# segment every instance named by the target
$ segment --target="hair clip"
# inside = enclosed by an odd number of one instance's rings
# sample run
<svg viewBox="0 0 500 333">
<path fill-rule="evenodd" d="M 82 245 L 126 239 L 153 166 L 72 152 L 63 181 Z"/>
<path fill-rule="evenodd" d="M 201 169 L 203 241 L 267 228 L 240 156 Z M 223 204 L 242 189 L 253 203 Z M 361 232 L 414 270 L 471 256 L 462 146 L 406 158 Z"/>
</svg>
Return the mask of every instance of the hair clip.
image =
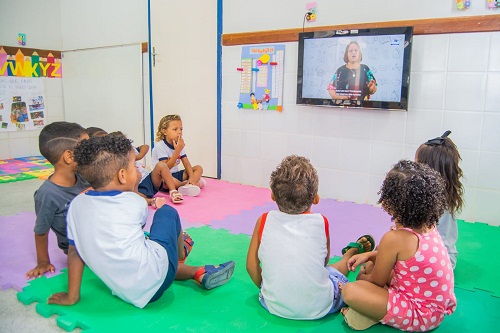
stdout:
<svg viewBox="0 0 500 333">
<path fill-rule="evenodd" d="M 445 131 L 442 136 L 429 140 L 425 143 L 426 145 L 431 146 L 442 145 L 451 132 L 450 130 Z"/>
</svg>

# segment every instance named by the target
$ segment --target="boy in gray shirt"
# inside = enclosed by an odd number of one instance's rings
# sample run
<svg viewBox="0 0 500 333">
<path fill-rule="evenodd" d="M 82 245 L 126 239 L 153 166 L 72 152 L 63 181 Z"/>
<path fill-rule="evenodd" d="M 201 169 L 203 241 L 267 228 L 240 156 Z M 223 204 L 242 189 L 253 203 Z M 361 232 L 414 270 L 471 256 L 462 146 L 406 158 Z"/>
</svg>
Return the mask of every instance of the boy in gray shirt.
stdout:
<svg viewBox="0 0 500 333">
<path fill-rule="evenodd" d="M 88 189 L 90 185 L 80 176 L 76 174 L 76 163 L 73 159 L 73 150 L 79 141 L 89 138 L 85 129 L 77 123 L 55 122 L 44 127 L 39 136 L 39 148 L 41 153 L 54 167 L 54 172 L 40 187 L 34 194 L 36 218 L 34 230 L 35 236 L 35 244 L 37 256 L 37 266 L 26 273 L 26 278 L 34 278 L 42 276 L 46 271 L 55 272 L 55 267 L 51 264 L 48 250 L 48 233 L 51 228 L 57 237 L 58 247 L 67 253 L 68 248 L 66 216 L 69 204 L 76 195 Z"/>
</svg>

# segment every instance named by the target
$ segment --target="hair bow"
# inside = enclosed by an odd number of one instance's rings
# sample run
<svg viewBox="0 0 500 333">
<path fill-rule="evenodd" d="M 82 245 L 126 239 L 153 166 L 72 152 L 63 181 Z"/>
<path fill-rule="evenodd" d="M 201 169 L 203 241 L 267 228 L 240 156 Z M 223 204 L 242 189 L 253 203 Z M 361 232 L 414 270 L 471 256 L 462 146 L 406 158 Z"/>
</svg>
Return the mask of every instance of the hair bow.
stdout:
<svg viewBox="0 0 500 333">
<path fill-rule="evenodd" d="M 445 131 L 442 136 L 429 140 L 425 143 L 426 145 L 431 146 L 442 145 L 451 132 L 450 130 Z"/>
</svg>

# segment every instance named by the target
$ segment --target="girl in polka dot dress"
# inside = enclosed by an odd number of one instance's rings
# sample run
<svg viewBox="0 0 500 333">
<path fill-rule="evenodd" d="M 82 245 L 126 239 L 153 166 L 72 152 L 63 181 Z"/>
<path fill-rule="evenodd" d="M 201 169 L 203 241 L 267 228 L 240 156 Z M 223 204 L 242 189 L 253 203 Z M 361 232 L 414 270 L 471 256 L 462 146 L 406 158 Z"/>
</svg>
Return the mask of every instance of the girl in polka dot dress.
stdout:
<svg viewBox="0 0 500 333">
<path fill-rule="evenodd" d="M 436 225 L 446 206 L 445 186 L 440 174 L 424 164 L 403 160 L 396 164 L 387 175 L 379 192 L 381 205 L 391 216 L 395 224 L 394 228 L 383 236 L 376 251 L 355 255 L 348 261 L 348 268 L 353 271 L 360 265 L 364 264 L 361 269 L 356 282 L 345 284 L 342 291 L 343 299 L 350 308 L 344 308 L 342 312 L 348 325 L 355 329 L 365 329 L 378 322 L 404 331 L 415 332 L 429 331 L 439 326 L 445 316 L 453 313 L 456 307 L 456 298 L 454 292 L 454 278 L 452 265 L 445 246 L 437 230 Z"/>
</svg>

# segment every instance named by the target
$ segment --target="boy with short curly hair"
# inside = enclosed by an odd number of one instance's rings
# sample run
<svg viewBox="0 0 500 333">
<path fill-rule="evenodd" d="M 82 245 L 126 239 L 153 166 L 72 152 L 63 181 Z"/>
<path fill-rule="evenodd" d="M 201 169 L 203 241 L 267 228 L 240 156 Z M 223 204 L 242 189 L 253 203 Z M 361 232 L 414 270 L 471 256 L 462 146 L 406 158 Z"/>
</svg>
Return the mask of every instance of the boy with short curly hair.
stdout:
<svg viewBox="0 0 500 333">
<path fill-rule="evenodd" d="M 343 251 L 343 259 L 331 265 L 327 265 L 330 258 L 330 241 L 328 220 L 323 215 L 310 212 L 312 205 L 319 203 L 317 172 L 306 157 L 292 155 L 285 158 L 271 175 L 270 184 L 272 192 L 271 197 L 277 203 L 279 211 L 274 210 L 264 214 L 258 219 L 253 233 L 247 256 L 247 270 L 252 280 L 260 290 L 259 299 L 262 305 L 271 313 L 284 318 L 308 320 L 317 319 L 340 310 L 345 304 L 341 297 L 339 285 L 347 282 L 347 260 L 355 254 L 373 250 L 375 245 L 373 238 L 368 235 L 361 236 L 356 243 L 350 243 Z"/>
<path fill-rule="evenodd" d="M 95 137 L 81 142 L 74 150 L 79 172 L 88 179 L 94 189 L 83 194 L 74 199 L 68 213 L 68 238 L 70 243 L 68 257 L 68 292 L 56 293 L 49 298 L 49 304 L 72 305 L 79 301 L 83 269 L 85 264 L 121 299 L 140 308 L 159 299 L 172 283 L 174 279 L 181 280 L 193 279 L 207 289 L 212 289 L 226 283 L 231 277 L 236 264 L 231 260 L 216 267 L 211 265 L 199 266 L 190 266 L 178 261 L 185 259 L 184 244 L 184 237 L 178 213 L 172 206 L 164 205 L 155 212 L 149 235 L 145 240 L 143 229 L 148 215 L 147 203 L 136 191 L 141 176 L 135 165 L 135 155 L 130 140 L 122 136 Z"/>
</svg>

